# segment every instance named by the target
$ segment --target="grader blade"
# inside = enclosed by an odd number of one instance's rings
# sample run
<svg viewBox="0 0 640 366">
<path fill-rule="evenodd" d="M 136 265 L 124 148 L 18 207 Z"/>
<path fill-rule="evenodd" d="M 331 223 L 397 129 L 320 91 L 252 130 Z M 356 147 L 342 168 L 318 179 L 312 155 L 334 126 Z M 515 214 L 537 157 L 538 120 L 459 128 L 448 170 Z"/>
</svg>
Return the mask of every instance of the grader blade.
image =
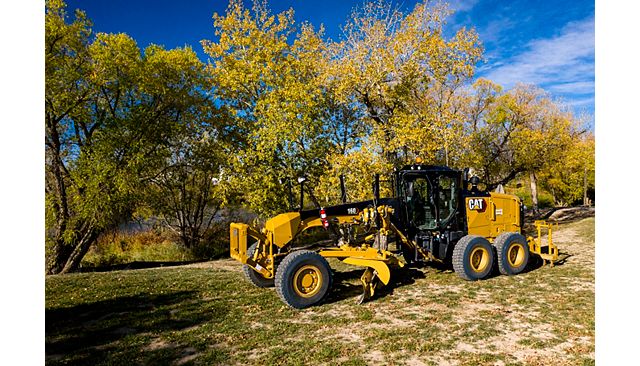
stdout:
<svg viewBox="0 0 640 366">
<path fill-rule="evenodd" d="M 377 283 L 376 272 L 369 267 L 368 266 L 361 277 L 361 281 L 363 285 L 363 291 L 362 295 L 358 297 L 357 303 L 358 305 L 362 304 L 369 299 L 373 297 Z"/>
<path fill-rule="evenodd" d="M 358 299 L 357 303 L 361 304 L 372 297 L 379 282 L 386 286 L 389 283 L 391 275 L 390 269 L 386 263 L 380 260 L 363 259 L 361 258 L 348 257 L 343 260 L 344 263 L 366 267 L 365 271 L 361 277 L 361 281 L 363 285 L 363 294 Z"/>
</svg>

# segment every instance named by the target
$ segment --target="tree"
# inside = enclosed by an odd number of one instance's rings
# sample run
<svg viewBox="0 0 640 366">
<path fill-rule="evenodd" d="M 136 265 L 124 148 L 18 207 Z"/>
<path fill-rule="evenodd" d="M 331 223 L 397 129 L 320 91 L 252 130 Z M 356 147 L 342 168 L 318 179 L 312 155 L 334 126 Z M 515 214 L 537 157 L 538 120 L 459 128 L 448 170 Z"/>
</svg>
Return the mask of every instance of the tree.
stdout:
<svg viewBox="0 0 640 366">
<path fill-rule="evenodd" d="M 316 32 L 311 25 L 305 23 L 295 27 L 292 9 L 275 15 L 262 3 L 256 2 L 251 9 L 245 8 L 241 1 L 231 1 L 225 15 L 214 14 L 214 24 L 219 41 L 203 41 L 203 47 L 212 60 L 209 66 L 216 101 L 231 114 L 231 128 L 225 132 L 232 142 L 231 165 L 226 177 L 234 182 L 233 186 L 242 192 L 245 203 L 254 211 L 263 214 L 271 214 L 285 210 L 289 206 L 287 185 L 280 182 L 303 176 L 307 178 L 306 193 L 317 206 L 318 202 L 315 192 L 315 187 L 327 164 L 326 153 L 332 148 L 325 127 L 326 118 L 331 118 L 332 112 L 327 112 L 327 95 L 323 86 L 323 74 L 325 45 L 320 32 Z"/>
<path fill-rule="evenodd" d="M 552 193 L 555 203 L 560 206 L 571 205 L 580 202 L 585 205 L 590 204 L 587 195 L 589 190 L 595 188 L 595 139 L 592 133 L 585 132 L 573 137 L 572 143 L 568 146 L 562 159 L 548 166 L 542 173 L 540 179 L 542 186 L 548 191 Z"/>
<path fill-rule="evenodd" d="M 68 122 L 70 113 L 89 100 L 93 92 L 85 80 L 90 68 L 90 61 L 88 49 L 90 33 L 90 23 L 83 12 L 76 10 L 74 23 L 68 24 L 64 23 L 67 16 L 64 2 L 52 0 L 47 2 L 47 14 L 45 18 L 45 77 L 46 88 L 45 92 L 46 170 L 46 222 L 48 231 L 49 253 L 48 272 L 61 272 L 75 247 L 66 243 L 75 230 L 71 221 L 73 213 L 70 203 L 69 185 L 72 183 L 67 161 L 74 152 L 70 147 L 70 140 L 65 133 L 71 127 Z M 90 232 L 72 240 L 81 243 L 91 241 L 93 234 Z M 85 125 L 86 131 L 85 135 L 92 135 L 94 128 Z"/>
<path fill-rule="evenodd" d="M 505 185 L 522 173 L 530 173 L 535 208 L 536 204 L 535 190 L 537 192 L 536 172 L 551 164 L 562 160 L 564 151 L 570 143 L 575 130 L 575 120 L 571 114 L 563 111 L 543 90 L 529 85 L 519 85 L 504 93 L 501 87 L 486 80 L 480 80 L 474 85 L 475 93 L 467 107 L 468 119 L 468 142 L 465 154 L 465 163 L 476 168 L 488 189 L 492 190 L 500 184 Z"/>
<path fill-rule="evenodd" d="M 66 23 L 66 7 L 63 1 L 47 1 L 45 30 L 46 36 L 46 83 L 45 116 L 46 136 L 45 143 L 46 159 L 47 273 L 62 273 L 75 270 L 90 246 L 102 232 L 131 217 L 139 204 L 143 183 L 160 168 L 169 153 L 173 137 L 183 129 L 191 110 L 203 100 L 203 66 L 193 51 L 188 48 L 167 51 L 158 46 L 149 46 L 142 55 L 133 39 L 123 34 L 97 34 L 92 41 L 90 23 L 82 12 L 77 11 L 75 19 L 70 25 Z"/>
<path fill-rule="evenodd" d="M 461 28 L 451 39 L 445 39 L 443 30 L 445 19 L 451 13 L 442 5 L 430 6 L 428 2 L 418 3 L 411 12 L 405 14 L 383 0 L 366 4 L 353 12 L 344 29 L 345 39 L 333 45 L 333 77 L 341 83 L 337 91 L 343 98 L 353 98 L 358 101 L 372 130 L 368 142 L 374 146 L 369 151 L 380 149 L 386 172 L 416 156 L 420 156 L 427 162 L 435 162 L 439 160 L 438 154 L 442 153 L 443 160 L 447 160 L 450 147 L 455 145 L 453 135 L 462 126 L 456 92 L 473 76 L 475 63 L 481 58 L 482 50 L 475 32 Z"/>
<path fill-rule="evenodd" d="M 206 232 L 210 228 L 226 198 L 224 182 L 220 182 L 227 158 L 217 139 L 204 128 L 204 132 L 198 133 L 192 131 L 172 146 L 171 156 L 167 158 L 166 166 L 154 176 L 150 180 L 147 190 L 146 201 L 151 213 L 160 217 L 164 225 L 176 232 L 185 247 L 191 249 L 200 244 Z"/>
</svg>

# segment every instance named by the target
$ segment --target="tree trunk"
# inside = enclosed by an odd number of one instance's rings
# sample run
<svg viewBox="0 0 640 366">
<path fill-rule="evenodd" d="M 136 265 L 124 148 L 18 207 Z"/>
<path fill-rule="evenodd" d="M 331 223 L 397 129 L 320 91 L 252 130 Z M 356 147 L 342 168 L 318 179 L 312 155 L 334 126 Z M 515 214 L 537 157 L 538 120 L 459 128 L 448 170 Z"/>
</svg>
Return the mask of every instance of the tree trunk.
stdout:
<svg viewBox="0 0 640 366">
<path fill-rule="evenodd" d="M 537 179 L 534 171 L 530 171 L 530 186 L 531 188 L 532 206 L 533 211 L 536 215 L 538 212 L 538 200 L 537 183 Z"/>
<path fill-rule="evenodd" d="M 82 259 L 85 255 L 91 246 L 97 238 L 99 234 L 95 228 L 89 228 L 88 230 L 74 248 L 67 260 L 63 268 L 59 273 L 62 274 L 72 272 L 77 270 L 79 266 Z"/>
<path fill-rule="evenodd" d="M 54 242 L 52 250 L 53 252 L 51 257 L 47 259 L 47 274 L 56 274 L 60 273 L 63 269 L 67 259 L 72 251 L 70 246 L 65 242 L 62 236 L 58 236 L 52 241 Z"/>
<path fill-rule="evenodd" d="M 583 189 L 583 205 L 585 206 L 589 205 L 587 194 L 588 185 L 587 182 L 587 173 L 588 171 L 586 167 L 584 169 Z"/>
<path fill-rule="evenodd" d="M 449 157 L 448 148 L 446 144 L 445 143 L 445 148 L 444 146 L 445 152 L 445 165 L 448 166 L 449 166 Z"/>
</svg>

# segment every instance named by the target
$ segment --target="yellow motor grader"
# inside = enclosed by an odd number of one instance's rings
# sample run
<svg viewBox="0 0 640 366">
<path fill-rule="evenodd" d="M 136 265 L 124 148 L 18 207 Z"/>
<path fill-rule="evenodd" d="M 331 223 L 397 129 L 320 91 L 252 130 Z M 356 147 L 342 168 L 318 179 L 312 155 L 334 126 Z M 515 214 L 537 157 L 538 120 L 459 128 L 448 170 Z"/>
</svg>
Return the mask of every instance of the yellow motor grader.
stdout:
<svg viewBox="0 0 640 366">
<path fill-rule="evenodd" d="M 526 238 L 523 234 L 524 216 L 522 203 L 517 196 L 480 190 L 478 177 L 469 177 L 468 170 L 461 171 L 441 166 L 422 165 L 418 162 L 395 172 L 392 177 L 394 198 L 379 198 L 379 176 L 375 177 L 373 187 L 374 199 L 314 209 L 283 213 L 268 220 L 260 230 L 243 223 L 231 223 L 230 228 L 230 256 L 243 264 L 243 271 L 250 282 L 259 287 L 274 287 L 280 298 L 291 307 L 301 309 L 320 303 L 331 288 L 332 272 L 326 258 L 336 258 L 347 264 L 366 267 L 361 279 L 363 286 L 362 302 L 373 296 L 376 287 L 389 284 L 392 267 L 402 267 L 413 262 L 434 261 L 452 264 L 454 270 L 463 280 L 479 280 L 487 278 L 496 267 L 503 275 L 516 275 L 525 269 L 532 253 L 553 264 L 558 258 L 558 250 L 552 241 L 552 226 L 542 221 L 535 222 L 539 236 Z M 334 239 L 327 244 L 300 243 L 301 234 L 311 228 L 322 228 L 332 233 Z M 543 229 L 547 230 L 547 246 L 542 246 L 541 233 Z M 256 239 L 250 246 L 249 238 Z"/>
</svg>

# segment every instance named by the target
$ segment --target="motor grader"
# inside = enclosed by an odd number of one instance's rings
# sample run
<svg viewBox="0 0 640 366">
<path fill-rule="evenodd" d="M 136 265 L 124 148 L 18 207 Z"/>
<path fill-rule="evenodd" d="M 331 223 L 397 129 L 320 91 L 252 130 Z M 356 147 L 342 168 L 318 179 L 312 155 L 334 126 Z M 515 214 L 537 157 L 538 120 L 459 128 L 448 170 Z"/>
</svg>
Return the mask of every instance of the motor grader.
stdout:
<svg viewBox="0 0 640 366">
<path fill-rule="evenodd" d="M 523 234 L 524 218 L 523 205 L 518 197 L 479 189 L 479 179 L 475 176 L 469 178 L 468 169 L 461 171 L 442 166 L 423 165 L 419 160 L 414 164 L 405 166 L 394 172 L 391 180 L 395 197 L 379 198 L 379 176 L 375 176 L 372 200 L 284 213 L 269 219 L 260 230 L 243 223 L 230 223 L 230 257 L 242 262 L 244 275 L 257 287 L 275 287 L 277 293 L 284 303 L 299 310 L 321 302 L 330 289 L 332 282 L 332 270 L 326 258 L 334 258 L 348 264 L 366 268 L 361 278 L 363 293 L 358 300 L 362 302 L 372 297 L 376 288 L 390 283 L 391 269 L 417 262 L 435 261 L 451 264 L 455 272 L 464 280 L 481 280 L 487 278 L 495 268 L 503 275 L 516 275 L 524 270 L 532 253 L 552 264 L 558 257 L 558 248 L 552 243 L 551 225 L 541 221 L 535 222 L 539 236 L 526 238 Z M 333 239 L 319 244 L 304 243 L 304 232 L 313 228 L 320 228 L 330 233 Z M 542 229 L 547 229 L 547 246 L 542 246 L 541 233 Z M 249 238 L 256 240 L 250 246 Z"/>
</svg>

